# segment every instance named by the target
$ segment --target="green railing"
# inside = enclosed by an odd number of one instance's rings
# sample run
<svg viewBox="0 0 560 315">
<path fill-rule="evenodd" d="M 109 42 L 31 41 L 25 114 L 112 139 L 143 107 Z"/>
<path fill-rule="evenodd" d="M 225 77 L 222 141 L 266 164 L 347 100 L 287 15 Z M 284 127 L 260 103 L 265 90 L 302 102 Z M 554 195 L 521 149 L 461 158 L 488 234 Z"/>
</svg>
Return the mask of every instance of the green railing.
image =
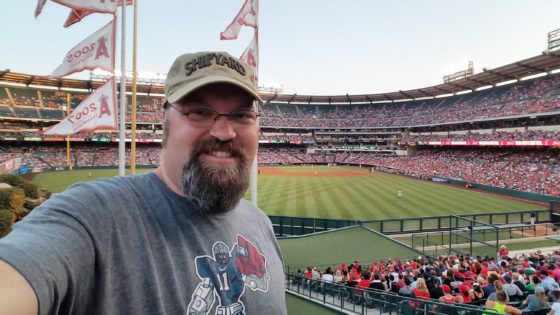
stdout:
<svg viewBox="0 0 560 315">
<path fill-rule="evenodd" d="M 443 230 L 447 230 L 455 225 L 450 216 L 437 216 L 435 217 L 427 217 L 405 218 L 377 220 L 364 221 L 361 223 L 384 234 L 393 234 L 412 233 L 427 232 Z M 495 225 L 506 224 L 530 224 L 530 218 L 531 210 L 526 211 L 485 213 L 462 215 L 457 216 L 469 220 Z M 550 210 L 534 210 L 537 214 L 536 223 L 546 223 L 550 222 Z"/>
<path fill-rule="evenodd" d="M 434 299 L 425 300 L 406 297 L 384 291 L 369 289 L 357 289 L 354 287 L 334 283 L 308 279 L 302 276 L 286 273 L 286 288 L 289 293 L 296 294 L 306 298 L 316 303 L 320 303 L 348 313 L 373 315 L 374 314 L 385 315 L 398 314 L 409 315 L 418 314 L 441 315 L 457 314 L 466 315 L 481 315 L 485 312 L 492 313 L 491 311 L 485 310 L 483 306 L 474 304 L 446 304 Z"/>
<path fill-rule="evenodd" d="M 357 225 L 360 221 L 350 220 L 322 219 L 318 218 L 291 217 L 281 216 L 269 216 L 274 229 L 275 235 L 280 237 L 287 236 L 297 236 L 320 232 Z"/>
<path fill-rule="evenodd" d="M 342 220 L 299 217 L 275 216 L 268 216 L 271 220 L 276 235 L 281 237 L 286 236 L 294 236 L 303 235 L 331 230 L 360 224 L 373 229 L 381 233 L 386 234 L 419 233 L 446 230 L 455 225 L 450 216 L 420 217 L 361 221 L 357 220 Z M 531 211 L 485 213 L 462 215 L 457 216 L 465 219 L 494 225 L 507 224 L 529 224 Z M 550 210 L 536 210 L 537 216 L 536 223 L 545 223 L 550 222 Z"/>
</svg>

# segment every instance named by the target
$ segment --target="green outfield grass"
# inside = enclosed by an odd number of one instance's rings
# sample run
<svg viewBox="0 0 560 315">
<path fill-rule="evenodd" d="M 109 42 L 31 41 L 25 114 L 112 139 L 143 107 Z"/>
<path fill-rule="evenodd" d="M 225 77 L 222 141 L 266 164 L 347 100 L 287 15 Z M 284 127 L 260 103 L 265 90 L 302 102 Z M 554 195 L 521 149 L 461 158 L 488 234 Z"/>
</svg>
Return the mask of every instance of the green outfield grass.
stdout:
<svg viewBox="0 0 560 315">
<path fill-rule="evenodd" d="M 368 170 L 355 167 L 294 166 L 277 168 L 262 168 L 258 180 L 258 205 L 269 215 L 369 220 L 378 219 L 477 213 L 502 212 L 535 209 L 544 209 L 545 207 L 521 201 L 462 188 L 378 172 L 369 175 Z M 59 192 L 75 182 L 93 180 L 97 178 L 105 178 L 117 175 L 118 170 L 80 170 L 37 174 L 34 178 L 35 182 L 54 192 Z M 397 197 L 397 190 L 402 190 L 402 198 Z M 245 195 L 250 200 L 250 191 Z M 151 169 L 140 169 L 140 173 Z"/>
<path fill-rule="evenodd" d="M 297 167 L 281 167 L 282 175 L 268 175 L 263 171 L 258 178 L 258 205 L 270 215 L 281 215 L 324 218 L 359 219 L 363 220 L 443 215 L 516 211 L 534 209 L 544 209 L 544 207 L 522 201 L 462 188 L 378 172 L 370 175 L 367 170 L 354 167 L 339 167 L 335 168 L 319 167 Z M 336 172 L 340 173 L 345 171 L 361 172 L 363 176 L 353 176 L 341 177 L 329 176 Z M 402 190 L 402 198 L 397 197 L 397 190 Z M 300 176 L 302 172 L 312 176 Z M 317 176 L 313 175 L 315 171 L 319 172 Z"/>
</svg>

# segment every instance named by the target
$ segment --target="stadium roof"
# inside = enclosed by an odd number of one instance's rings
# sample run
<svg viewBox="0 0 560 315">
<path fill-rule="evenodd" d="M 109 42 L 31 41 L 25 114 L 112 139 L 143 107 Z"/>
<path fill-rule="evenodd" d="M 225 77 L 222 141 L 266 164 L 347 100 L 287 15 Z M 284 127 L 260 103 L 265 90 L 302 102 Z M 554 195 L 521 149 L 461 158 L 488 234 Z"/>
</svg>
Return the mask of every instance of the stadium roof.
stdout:
<svg viewBox="0 0 560 315">
<path fill-rule="evenodd" d="M 418 89 L 385 93 L 354 95 L 309 95 L 261 93 L 262 98 L 266 101 L 293 103 L 303 103 L 326 104 L 339 103 L 343 104 L 385 102 L 389 102 L 423 98 L 432 98 L 467 91 L 473 91 L 484 86 L 495 86 L 501 83 L 520 79 L 524 77 L 553 71 L 560 69 L 560 50 L 553 53 L 544 52 L 540 55 L 492 69 L 483 69 L 483 72 L 455 81 Z M 92 90 L 103 84 L 103 81 L 66 79 L 62 78 L 51 78 L 11 72 L 10 70 L 0 71 L 0 82 L 7 82 L 32 85 Z M 136 90 L 141 93 L 158 94 L 164 94 L 163 85 L 159 84 L 144 84 L 139 80 Z M 131 91 L 131 83 L 127 81 L 127 90 Z"/>
</svg>

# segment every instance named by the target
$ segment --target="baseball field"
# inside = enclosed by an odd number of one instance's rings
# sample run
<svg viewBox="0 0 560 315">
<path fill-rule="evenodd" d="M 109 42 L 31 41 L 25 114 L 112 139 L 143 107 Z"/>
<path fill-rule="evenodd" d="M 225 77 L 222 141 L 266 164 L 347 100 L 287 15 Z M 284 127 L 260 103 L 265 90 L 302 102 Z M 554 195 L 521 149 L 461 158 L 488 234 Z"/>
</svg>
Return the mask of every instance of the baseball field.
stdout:
<svg viewBox="0 0 560 315">
<path fill-rule="evenodd" d="M 370 173 L 369 169 L 356 167 L 297 166 L 287 167 L 259 167 L 258 184 L 258 204 L 267 214 L 272 215 L 365 220 L 459 214 L 517 211 L 535 209 L 545 209 L 547 205 L 532 203 L 507 197 L 459 187 L 379 172 Z M 55 172 L 37 174 L 32 180 L 53 192 L 60 192 L 73 183 L 111 177 L 117 175 L 118 171 L 114 169 L 93 169 Z M 137 172 L 149 171 L 152 169 L 141 169 Z M 250 191 L 245 195 L 250 200 Z"/>
</svg>

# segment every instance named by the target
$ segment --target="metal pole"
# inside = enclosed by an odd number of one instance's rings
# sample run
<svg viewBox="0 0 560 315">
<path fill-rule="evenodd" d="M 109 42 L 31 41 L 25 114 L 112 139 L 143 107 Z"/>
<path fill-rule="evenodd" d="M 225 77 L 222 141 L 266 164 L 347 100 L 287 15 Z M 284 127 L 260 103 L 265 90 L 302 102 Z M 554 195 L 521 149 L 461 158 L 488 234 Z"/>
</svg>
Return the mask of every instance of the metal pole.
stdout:
<svg viewBox="0 0 560 315">
<path fill-rule="evenodd" d="M 138 0 L 134 0 L 134 12 L 133 43 L 133 59 L 132 98 L 131 126 L 131 147 L 130 170 L 131 175 L 136 173 L 136 122 L 137 90 L 137 42 L 137 20 L 138 18 L 137 13 L 138 9 L 137 8 Z"/>
<path fill-rule="evenodd" d="M 126 163 L 125 150 L 126 146 L 125 139 L 125 133 L 126 125 L 125 121 L 126 111 L 126 57 L 125 49 L 126 45 L 126 6 L 124 2 L 121 8 L 122 8 L 121 29 L 121 70 L 120 93 L 120 121 L 119 144 L 119 175 L 124 177 L 125 173 L 125 161 Z"/>
</svg>

